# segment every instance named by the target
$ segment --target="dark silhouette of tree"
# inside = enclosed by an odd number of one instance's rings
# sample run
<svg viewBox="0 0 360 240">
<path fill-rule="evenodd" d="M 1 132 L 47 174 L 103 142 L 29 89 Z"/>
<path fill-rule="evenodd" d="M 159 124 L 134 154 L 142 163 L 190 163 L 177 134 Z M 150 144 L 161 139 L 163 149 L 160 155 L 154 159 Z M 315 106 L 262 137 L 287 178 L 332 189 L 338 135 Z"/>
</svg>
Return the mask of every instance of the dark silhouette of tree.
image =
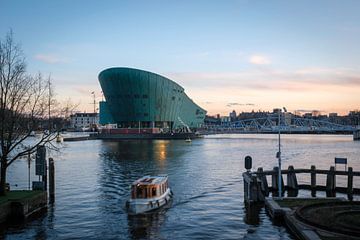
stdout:
<svg viewBox="0 0 360 240">
<path fill-rule="evenodd" d="M 1 167 L 0 175 L 0 195 L 6 195 L 6 175 L 8 167 L 16 160 L 29 154 L 35 152 L 39 145 L 48 145 L 56 137 L 56 133 L 47 132 L 35 138 L 30 137 L 41 121 L 48 118 L 49 101 L 51 98 L 49 87 L 50 78 L 45 80 L 40 73 L 34 76 L 32 76 L 26 73 L 26 61 L 20 46 L 14 42 L 13 34 L 10 30 L 3 40 L 0 38 L 0 149 L 0 161 Z"/>
</svg>

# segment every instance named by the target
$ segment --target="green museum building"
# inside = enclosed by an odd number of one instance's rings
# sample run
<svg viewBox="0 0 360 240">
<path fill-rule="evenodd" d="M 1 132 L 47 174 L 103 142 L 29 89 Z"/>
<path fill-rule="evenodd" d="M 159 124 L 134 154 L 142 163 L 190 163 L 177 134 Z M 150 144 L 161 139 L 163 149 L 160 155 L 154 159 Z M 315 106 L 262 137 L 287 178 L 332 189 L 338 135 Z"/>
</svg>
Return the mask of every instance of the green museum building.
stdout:
<svg viewBox="0 0 360 240">
<path fill-rule="evenodd" d="M 184 92 L 184 88 L 173 81 L 160 75 L 150 72 L 132 68 L 117 67 L 104 70 L 99 74 L 99 81 L 106 101 L 100 102 L 100 124 L 104 125 L 109 124 L 116 124 L 119 129 L 152 129 L 152 133 L 156 132 L 154 129 L 161 131 L 177 131 L 186 128 L 194 129 L 200 127 L 204 122 L 206 111 L 193 102 Z"/>
</svg>

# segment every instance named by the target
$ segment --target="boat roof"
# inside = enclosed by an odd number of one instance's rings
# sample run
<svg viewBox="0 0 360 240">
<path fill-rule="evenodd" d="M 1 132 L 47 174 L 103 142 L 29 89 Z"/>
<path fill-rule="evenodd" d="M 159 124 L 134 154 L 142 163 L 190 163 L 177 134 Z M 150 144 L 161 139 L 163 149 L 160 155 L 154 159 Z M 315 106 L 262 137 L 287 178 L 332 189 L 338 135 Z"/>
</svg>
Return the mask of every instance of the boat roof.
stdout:
<svg viewBox="0 0 360 240">
<path fill-rule="evenodd" d="M 167 175 L 163 175 L 153 176 L 147 175 L 135 181 L 134 181 L 132 185 L 148 185 L 159 184 L 167 180 L 168 176 Z"/>
</svg>

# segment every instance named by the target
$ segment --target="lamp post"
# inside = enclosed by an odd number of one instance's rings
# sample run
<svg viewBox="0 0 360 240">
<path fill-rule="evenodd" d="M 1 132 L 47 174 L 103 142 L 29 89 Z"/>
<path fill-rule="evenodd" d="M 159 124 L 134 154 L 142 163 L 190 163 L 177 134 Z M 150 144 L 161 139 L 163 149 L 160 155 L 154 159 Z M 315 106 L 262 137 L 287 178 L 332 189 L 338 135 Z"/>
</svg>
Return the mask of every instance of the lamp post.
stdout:
<svg viewBox="0 0 360 240">
<path fill-rule="evenodd" d="M 278 150 L 277 154 L 278 162 L 278 191 L 279 191 L 278 195 L 280 198 L 282 193 L 281 176 L 281 132 L 280 128 L 281 122 L 281 109 L 279 109 L 278 112 Z"/>
<path fill-rule="evenodd" d="M 277 154 L 278 162 L 278 186 L 279 194 L 278 192 L 280 199 L 282 196 L 282 187 L 281 176 L 282 178 L 281 171 L 281 117 L 282 109 L 280 108 L 279 107 L 278 116 L 278 150 Z M 284 106 L 283 108 L 285 114 L 287 111 L 287 110 Z"/>
</svg>

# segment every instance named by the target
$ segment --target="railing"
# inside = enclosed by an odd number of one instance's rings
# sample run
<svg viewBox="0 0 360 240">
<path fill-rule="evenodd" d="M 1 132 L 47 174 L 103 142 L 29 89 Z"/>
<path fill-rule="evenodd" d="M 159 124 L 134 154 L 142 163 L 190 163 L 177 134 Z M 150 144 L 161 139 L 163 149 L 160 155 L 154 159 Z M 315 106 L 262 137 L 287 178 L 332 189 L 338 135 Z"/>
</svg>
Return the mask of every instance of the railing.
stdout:
<svg viewBox="0 0 360 240">
<path fill-rule="evenodd" d="M 335 197 L 337 192 L 347 194 L 349 200 L 353 200 L 353 194 L 360 195 L 360 188 L 353 188 L 353 177 L 360 177 L 360 172 L 354 172 L 351 166 L 347 171 L 339 171 L 335 170 L 335 167 L 331 166 L 329 170 L 316 169 L 314 165 L 309 169 L 295 169 L 292 165 L 286 170 L 281 170 L 281 175 L 285 174 L 287 175 L 287 184 L 285 187 L 284 184 L 283 177 L 281 176 L 282 188 L 288 192 L 288 196 L 295 197 L 298 195 L 298 191 L 303 189 L 306 190 L 311 190 L 312 197 L 315 197 L 317 191 L 326 191 L 326 197 Z M 244 183 L 244 193 L 245 201 L 254 202 L 262 202 L 269 193 L 272 192 L 273 196 L 277 196 L 278 186 L 278 167 L 274 167 L 273 170 L 268 171 L 264 171 L 261 167 L 255 172 L 248 171 L 243 173 Z M 297 178 L 296 174 L 310 174 L 310 184 L 298 184 Z M 347 176 L 347 187 L 336 187 L 336 176 Z M 326 186 L 317 185 L 317 174 L 321 174 L 326 175 Z M 269 187 L 266 176 L 271 176 L 272 183 L 271 187 Z"/>
<path fill-rule="evenodd" d="M 224 122 L 219 125 L 204 125 L 202 132 L 205 134 L 230 133 L 267 133 L 278 132 L 279 130 L 284 133 L 348 133 L 352 133 L 357 129 L 353 126 L 350 126 L 333 123 L 328 121 L 303 118 L 298 118 L 294 117 L 290 120 L 286 121 L 284 117 L 281 116 L 280 125 L 278 121 L 278 116 L 272 115 L 262 118 L 246 119 L 233 122 Z"/>
</svg>

